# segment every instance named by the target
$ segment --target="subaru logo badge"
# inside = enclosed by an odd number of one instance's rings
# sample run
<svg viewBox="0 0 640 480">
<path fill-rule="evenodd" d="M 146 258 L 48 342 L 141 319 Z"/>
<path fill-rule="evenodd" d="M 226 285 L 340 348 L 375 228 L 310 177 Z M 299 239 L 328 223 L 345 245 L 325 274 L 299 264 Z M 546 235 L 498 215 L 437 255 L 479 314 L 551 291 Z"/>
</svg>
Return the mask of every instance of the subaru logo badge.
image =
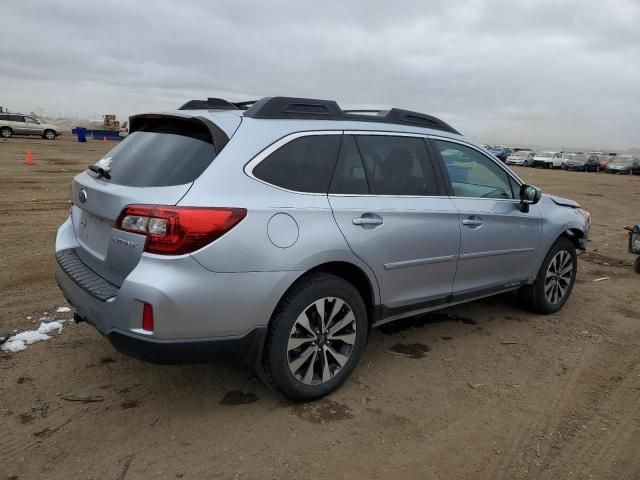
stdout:
<svg viewBox="0 0 640 480">
<path fill-rule="evenodd" d="M 85 203 L 87 200 L 87 194 L 86 190 L 82 189 L 79 192 L 79 198 L 80 202 Z"/>
</svg>

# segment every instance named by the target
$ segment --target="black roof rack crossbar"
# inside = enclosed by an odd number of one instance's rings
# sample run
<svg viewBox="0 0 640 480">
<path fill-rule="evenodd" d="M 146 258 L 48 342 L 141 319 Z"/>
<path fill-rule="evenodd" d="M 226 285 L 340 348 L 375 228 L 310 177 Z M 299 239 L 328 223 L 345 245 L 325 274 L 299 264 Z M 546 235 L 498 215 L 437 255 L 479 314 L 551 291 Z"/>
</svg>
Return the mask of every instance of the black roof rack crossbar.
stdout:
<svg viewBox="0 0 640 480">
<path fill-rule="evenodd" d="M 266 97 L 254 103 L 243 115 L 250 118 L 267 119 L 318 119 L 352 121 L 380 122 L 398 124 L 404 124 L 446 131 L 455 134 L 460 134 L 457 130 L 438 118 L 430 115 L 394 108 L 387 111 L 383 110 L 365 109 L 342 110 L 335 101 L 314 99 L 286 97 Z"/>
<path fill-rule="evenodd" d="M 343 112 L 335 101 L 287 97 L 265 97 L 254 103 L 244 114 L 245 117 L 256 118 L 289 119 L 306 118 L 324 118 L 331 119 L 335 117 L 343 116 Z"/>
<path fill-rule="evenodd" d="M 231 102 L 218 98 L 209 98 L 205 100 L 191 100 L 184 104 L 179 110 L 244 110 L 244 117 L 263 119 L 317 119 L 355 121 L 376 122 L 411 125 L 421 127 L 441 130 L 456 134 L 460 133 L 439 118 L 426 114 L 395 108 L 389 110 L 373 109 L 360 109 L 342 110 L 334 100 L 328 100 L 288 97 L 265 97 L 256 101 Z"/>
<path fill-rule="evenodd" d="M 429 115 L 411 111 L 396 108 L 392 108 L 384 117 L 386 120 L 392 123 L 404 123 L 422 127 L 448 131 L 452 133 L 459 134 L 459 132 L 443 121 L 436 117 Z"/>
</svg>

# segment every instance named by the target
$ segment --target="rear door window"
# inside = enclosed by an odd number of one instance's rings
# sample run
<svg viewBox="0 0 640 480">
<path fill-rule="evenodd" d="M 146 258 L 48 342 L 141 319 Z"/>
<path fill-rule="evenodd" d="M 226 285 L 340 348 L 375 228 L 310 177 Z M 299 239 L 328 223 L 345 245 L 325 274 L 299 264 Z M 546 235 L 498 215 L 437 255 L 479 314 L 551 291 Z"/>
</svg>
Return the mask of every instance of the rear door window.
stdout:
<svg viewBox="0 0 640 480">
<path fill-rule="evenodd" d="M 350 135 L 345 135 L 342 140 L 338 161 L 332 182 L 330 192 L 336 194 L 369 194 L 370 192 L 364 166 L 354 137 Z"/>
<path fill-rule="evenodd" d="M 167 121 L 150 121 L 128 136 L 99 161 L 97 165 L 110 168 L 111 183 L 136 187 L 155 187 L 179 185 L 190 183 L 200 176 L 213 160 L 216 154 L 210 131 L 205 124 L 197 121 L 173 120 Z"/>
<path fill-rule="evenodd" d="M 425 143 L 422 138 L 384 135 L 355 135 L 365 168 L 371 194 L 378 195 L 409 196 L 429 196 L 438 195 L 437 182 L 432 164 L 429 159 Z"/>
<path fill-rule="evenodd" d="M 10 121 L 19 122 L 23 122 L 24 124 L 24 116 L 11 115 L 9 119 Z"/>
<path fill-rule="evenodd" d="M 253 169 L 252 173 L 256 178 L 273 185 L 292 191 L 310 193 L 327 193 L 338 154 L 340 145 L 341 135 L 337 134 L 326 134 L 324 135 L 310 135 L 297 138 L 289 142 L 271 154 L 263 160 Z"/>
</svg>

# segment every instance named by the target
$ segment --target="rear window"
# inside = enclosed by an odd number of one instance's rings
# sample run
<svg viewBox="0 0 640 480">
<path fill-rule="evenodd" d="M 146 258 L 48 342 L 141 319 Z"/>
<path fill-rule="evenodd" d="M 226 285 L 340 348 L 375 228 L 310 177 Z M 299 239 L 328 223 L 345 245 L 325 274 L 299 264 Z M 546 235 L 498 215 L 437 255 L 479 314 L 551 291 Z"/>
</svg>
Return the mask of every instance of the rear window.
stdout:
<svg viewBox="0 0 640 480">
<path fill-rule="evenodd" d="M 216 154 L 211 135 L 206 125 L 198 121 L 180 120 L 151 120 L 122 141 L 96 165 L 110 167 L 111 183 L 136 187 L 156 187 L 186 184 L 198 178 L 214 159 Z"/>
<path fill-rule="evenodd" d="M 337 134 L 317 135 L 300 137 L 289 142 L 271 154 L 257 165 L 252 172 L 255 177 L 268 183 L 279 187 L 298 192 L 319 193 L 327 193 L 337 157 L 340 144 L 341 136 Z"/>
</svg>

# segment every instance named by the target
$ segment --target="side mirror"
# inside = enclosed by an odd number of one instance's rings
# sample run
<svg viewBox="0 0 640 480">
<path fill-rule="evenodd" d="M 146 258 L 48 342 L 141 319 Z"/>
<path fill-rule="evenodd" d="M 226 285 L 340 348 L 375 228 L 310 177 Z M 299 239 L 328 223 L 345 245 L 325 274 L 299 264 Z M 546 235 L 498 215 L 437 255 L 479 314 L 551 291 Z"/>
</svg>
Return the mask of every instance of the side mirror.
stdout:
<svg viewBox="0 0 640 480">
<path fill-rule="evenodd" d="M 529 205 L 538 203 L 540 200 L 542 195 L 542 191 L 536 187 L 531 185 L 523 184 L 520 190 L 520 202 L 519 207 L 522 212 L 528 213 L 529 209 Z"/>
</svg>

